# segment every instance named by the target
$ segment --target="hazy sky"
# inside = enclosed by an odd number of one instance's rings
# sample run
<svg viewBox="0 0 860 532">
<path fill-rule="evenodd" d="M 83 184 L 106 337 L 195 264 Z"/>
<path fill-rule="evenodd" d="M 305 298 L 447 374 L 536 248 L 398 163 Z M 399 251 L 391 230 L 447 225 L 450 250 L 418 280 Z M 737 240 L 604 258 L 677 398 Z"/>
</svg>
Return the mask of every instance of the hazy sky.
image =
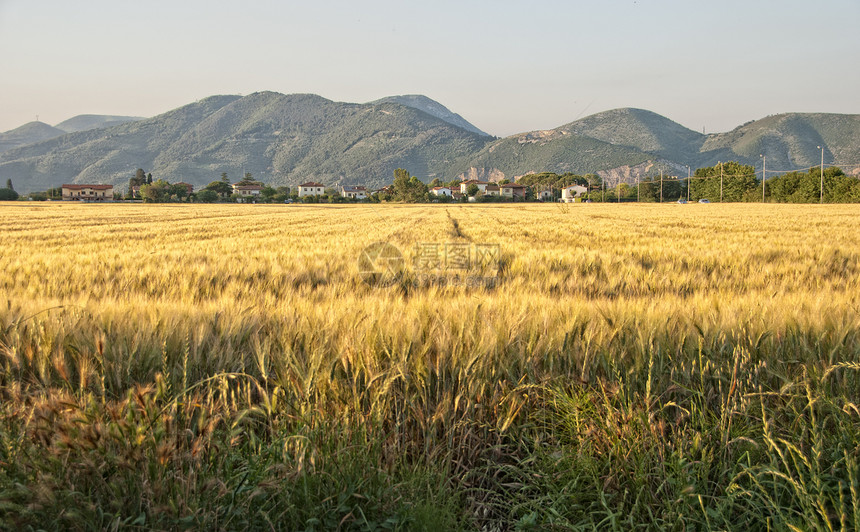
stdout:
<svg viewBox="0 0 860 532">
<path fill-rule="evenodd" d="M 589 114 L 618 107 L 648 108 L 697 131 L 727 131 L 745 122 L 785 111 L 860 113 L 860 0 L 627 1 L 389 0 L 316 1 L 125 0 L 0 0 L 0 132 L 36 119 L 53 125 L 80 113 L 152 116 L 213 94 L 245 94 L 265 90 L 287 93 L 314 93 L 336 101 L 365 102 L 395 94 L 425 94 L 489 133 L 500 136 L 531 130 L 553 128 Z"/>
</svg>

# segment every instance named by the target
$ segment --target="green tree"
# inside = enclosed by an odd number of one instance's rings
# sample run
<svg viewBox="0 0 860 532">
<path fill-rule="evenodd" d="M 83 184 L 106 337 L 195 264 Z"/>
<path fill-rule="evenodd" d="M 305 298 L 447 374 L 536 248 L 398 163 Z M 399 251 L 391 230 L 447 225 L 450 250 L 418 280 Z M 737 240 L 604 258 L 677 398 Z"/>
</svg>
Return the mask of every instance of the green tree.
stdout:
<svg viewBox="0 0 860 532">
<path fill-rule="evenodd" d="M 473 197 L 477 195 L 480 191 L 480 189 L 477 184 L 471 183 L 473 184 L 468 185 L 466 191 L 466 195 L 470 197 Z"/>
<path fill-rule="evenodd" d="M 170 184 L 163 180 L 159 179 L 153 183 L 140 186 L 141 196 L 146 203 L 154 203 L 167 201 L 170 197 L 172 188 Z"/>
<path fill-rule="evenodd" d="M 821 201 L 821 173 L 819 167 L 812 167 L 809 172 L 791 172 L 772 178 L 768 179 L 766 192 L 771 201 L 786 203 L 817 203 Z M 860 190 L 860 183 L 855 177 L 847 176 L 839 167 L 825 168 L 823 184 L 824 188 L 824 201 L 828 203 L 839 202 L 857 201 Z M 760 191 L 758 197 L 759 201 L 761 197 Z"/>
<path fill-rule="evenodd" d="M 219 197 L 218 193 L 210 189 L 204 189 L 196 194 L 196 199 L 201 202 L 206 203 L 213 203 L 217 201 Z"/>
<path fill-rule="evenodd" d="M 226 183 L 223 179 L 219 181 L 214 181 L 208 184 L 204 189 L 213 191 L 223 197 L 229 196 L 233 191 L 232 187 L 227 181 Z"/>
<path fill-rule="evenodd" d="M 188 191 L 185 185 L 179 184 L 171 184 L 168 188 L 167 193 L 168 197 L 175 196 L 180 200 L 185 199 L 188 195 Z"/>
<path fill-rule="evenodd" d="M 720 163 L 712 167 L 699 168 L 695 172 L 688 185 L 690 189 L 690 200 L 695 201 L 702 199 L 707 199 L 711 201 L 720 201 L 721 195 L 721 180 L 722 182 L 722 200 L 726 202 L 735 202 L 742 201 L 747 192 L 756 188 L 757 184 L 754 166 L 744 165 L 734 161 L 729 162 Z"/>
<path fill-rule="evenodd" d="M 428 187 L 415 176 L 410 176 L 409 172 L 403 169 L 396 169 L 394 172 L 394 181 L 393 185 L 394 191 L 394 199 L 399 201 L 412 202 L 416 202 L 427 201 L 428 195 Z"/>
<path fill-rule="evenodd" d="M 270 186 L 264 186 L 261 190 L 261 197 L 270 202 L 279 193 L 276 189 Z"/>
<path fill-rule="evenodd" d="M 229 180 L 228 175 L 226 172 L 222 172 L 220 178 L 221 176 L 221 182 L 229 184 Z"/>
<path fill-rule="evenodd" d="M 11 190 L 15 190 L 14 189 L 11 178 L 9 178 L 8 180 L 7 178 L 6 188 Z"/>
<path fill-rule="evenodd" d="M 19 198 L 19 194 L 12 189 L 8 188 L 2 188 L 0 191 L 0 201 L 14 201 Z"/>
<path fill-rule="evenodd" d="M 250 172 L 246 172 L 242 180 L 237 183 L 237 185 L 263 185 L 261 181 L 254 180 L 252 175 Z"/>
<path fill-rule="evenodd" d="M 133 191 L 134 187 L 139 187 L 147 183 L 147 179 L 145 171 L 141 168 L 138 168 L 135 173 L 135 176 L 129 179 L 128 188 L 128 195 L 129 199 L 133 199 L 134 196 Z"/>
</svg>

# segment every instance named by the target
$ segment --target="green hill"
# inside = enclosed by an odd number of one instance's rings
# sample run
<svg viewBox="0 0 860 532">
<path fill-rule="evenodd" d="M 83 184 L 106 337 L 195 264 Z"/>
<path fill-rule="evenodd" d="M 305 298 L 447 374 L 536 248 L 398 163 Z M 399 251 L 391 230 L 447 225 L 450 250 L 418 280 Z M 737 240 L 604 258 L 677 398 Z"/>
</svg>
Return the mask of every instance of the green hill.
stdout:
<svg viewBox="0 0 860 532">
<path fill-rule="evenodd" d="M 0 153 L 8 151 L 19 147 L 54 138 L 65 134 L 65 132 L 42 122 L 33 121 L 14 129 L 6 132 L 0 133 Z"/>
<path fill-rule="evenodd" d="M 825 163 L 860 164 L 860 115 L 813 113 L 789 113 L 771 116 L 745 124 L 730 132 L 710 135 L 700 150 L 702 158 L 709 161 L 719 156 L 724 160 L 737 160 L 750 164 L 757 163 L 763 153 L 768 159 L 768 165 L 775 170 L 792 169 L 820 164 L 821 151 L 817 146 L 825 146 Z"/>
<path fill-rule="evenodd" d="M 67 133 L 70 133 L 87 130 L 114 126 L 129 122 L 143 120 L 143 117 L 122 116 L 110 115 L 99 115 L 85 114 L 75 116 L 56 125 L 55 127 Z"/>
<path fill-rule="evenodd" d="M 218 178 L 225 171 L 233 181 L 249 171 L 258 179 L 273 185 L 294 185 L 311 179 L 328 185 L 361 184 L 374 188 L 391 182 L 394 168 L 403 167 L 426 182 L 436 177 L 447 180 L 462 176 L 498 179 L 516 177 L 530 172 L 599 173 L 611 184 L 660 173 L 685 177 L 687 170 L 733 160 L 761 168 L 760 153 L 767 156 L 769 172 L 809 167 L 820 162 L 819 146 L 825 146 L 825 163 L 860 164 L 860 115 L 818 114 L 784 114 L 753 121 L 726 133 L 703 135 L 648 110 L 616 109 L 592 115 L 551 130 L 524 133 L 494 140 L 434 100 L 417 95 L 392 97 L 365 104 L 334 102 L 315 95 L 262 92 L 244 96 L 213 96 L 151 118 L 65 134 L 45 124 L 33 123 L 0 135 L 0 181 L 11 178 L 21 192 L 40 190 L 66 182 L 93 182 L 125 185 L 138 167 L 153 173 L 153 177 L 192 183 L 198 187 Z M 80 127 L 129 117 L 97 117 L 75 121 Z M 858 172 L 860 166 L 845 166 L 845 172 Z"/>
<path fill-rule="evenodd" d="M 22 191 L 39 190 L 66 182 L 98 182 L 124 185 L 138 167 L 153 173 L 154 177 L 203 185 L 217 178 L 223 171 L 235 179 L 249 171 L 258 179 L 274 185 L 293 185 L 313 179 L 327 184 L 352 183 L 379 186 L 390 183 L 394 169 L 402 167 L 425 179 L 443 176 L 453 160 L 479 151 L 490 138 L 460 128 L 414 108 L 391 102 L 372 104 L 337 103 L 314 95 L 286 95 L 262 91 L 245 97 L 223 96 L 211 97 L 152 118 L 113 127 L 80 132 L 12 150 L 0 156 L 0 178 L 13 178 Z"/>
<path fill-rule="evenodd" d="M 653 112 L 628 108 L 608 111 L 592 115 L 552 130 L 531 132 L 512 136 L 493 143 L 471 159 L 460 162 L 461 172 L 475 167 L 479 175 L 511 178 L 530 172 L 550 172 L 599 173 L 614 182 L 621 180 L 635 181 L 636 176 L 659 172 L 676 173 L 684 165 L 690 154 L 697 152 L 705 137 Z"/>
<path fill-rule="evenodd" d="M 820 163 L 820 151 L 816 146 L 825 146 L 825 164 L 844 164 L 844 171 L 858 173 L 860 161 L 860 115 L 824 114 L 783 114 L 750 122 L 730 132 L 707 135 L 700 134 L 652 112 L 638 109 L 616 109 L 589 116 L 552 130 L 524 133 L 494 142 L 472 157 L 458 162 L 458 171 L 480 176 L 513 177 L 529 172 L 550 172 L 598 173 L 613 183 L 621 181 L 634 182 L 637 176 L 653 175 L 661 170 L 669 175 L 685 176 L 689 165 L 690 170 L 732 160 L 761 167 L 760 153 L 767 157 L 768 172 L 804 168 Z"/>
</svg>

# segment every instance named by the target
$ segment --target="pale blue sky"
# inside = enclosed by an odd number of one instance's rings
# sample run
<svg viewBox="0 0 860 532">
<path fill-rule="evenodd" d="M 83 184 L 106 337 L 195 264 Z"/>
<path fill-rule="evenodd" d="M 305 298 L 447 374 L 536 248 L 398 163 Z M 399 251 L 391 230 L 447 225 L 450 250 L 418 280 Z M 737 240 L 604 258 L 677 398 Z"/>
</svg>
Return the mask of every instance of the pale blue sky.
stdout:
<svg viewBox="0 0 860 532">
<path fill-rule="evenodd" d="M 860 0 L 782 1 L 555 1 L 462 0 L 456 1 L 254 1 L 0 0 L 0 132 L 36 119 L 52 124 L 83 113 L 152 116 L 213 94 L 247 94 L 265 89 L 285 93 L 312 92 L 336 101 L 364 102 L 395 94 L 426 94 L 491 134 L 502 136 L 524 131 L 553 128 L 589 114 L 618 107 L 637 107 L 652 110 L 697 131 L 726 131 L 749 120 L 787 111 L 860 113 Z"/>
</svg>

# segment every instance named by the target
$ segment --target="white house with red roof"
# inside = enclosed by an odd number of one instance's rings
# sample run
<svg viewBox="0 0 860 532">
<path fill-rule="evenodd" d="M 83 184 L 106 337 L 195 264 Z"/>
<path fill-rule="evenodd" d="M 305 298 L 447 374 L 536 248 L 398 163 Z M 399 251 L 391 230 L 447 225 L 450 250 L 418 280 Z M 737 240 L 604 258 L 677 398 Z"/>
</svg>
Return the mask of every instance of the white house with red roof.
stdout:
<svg viewBox="0 0 860 532">
<path fill-rule="evenodd" d="M 434 187 L 430 189 L 431 193 L 437 196 L 447 196 L 452 197 L 452 191 L 450 187 Z"/>
<path fill-rule="evenodd" d="M 323 184 L 315 182 L 309 182 L 298 185 L 298 197 L 314 196 L 325 195 L 325 187 Z"/>
<path fill-rule="evenodd" d="M 233 184 L 232 186 L 234 193 L 244 198 L 254 198 L 260 195 L 263 188 L 261 185 L 255 184 Z"/>
<path fill-rule="evenodd" d="M 473 184 L 478 187 L 479 192 L 484 193 L 487 187 L 491 183 L 472 179 L 470 180 L 460 182 L 460 192 L 465 195 L 469 186 Z"/>
<path fill-rule="evenodd" d="M 346 198 L 355 199 L 367 199 L 367 191 L 366 187 L 362 186 L 341 186 L 341 193 L 342 197 Z"/>
</svg>

